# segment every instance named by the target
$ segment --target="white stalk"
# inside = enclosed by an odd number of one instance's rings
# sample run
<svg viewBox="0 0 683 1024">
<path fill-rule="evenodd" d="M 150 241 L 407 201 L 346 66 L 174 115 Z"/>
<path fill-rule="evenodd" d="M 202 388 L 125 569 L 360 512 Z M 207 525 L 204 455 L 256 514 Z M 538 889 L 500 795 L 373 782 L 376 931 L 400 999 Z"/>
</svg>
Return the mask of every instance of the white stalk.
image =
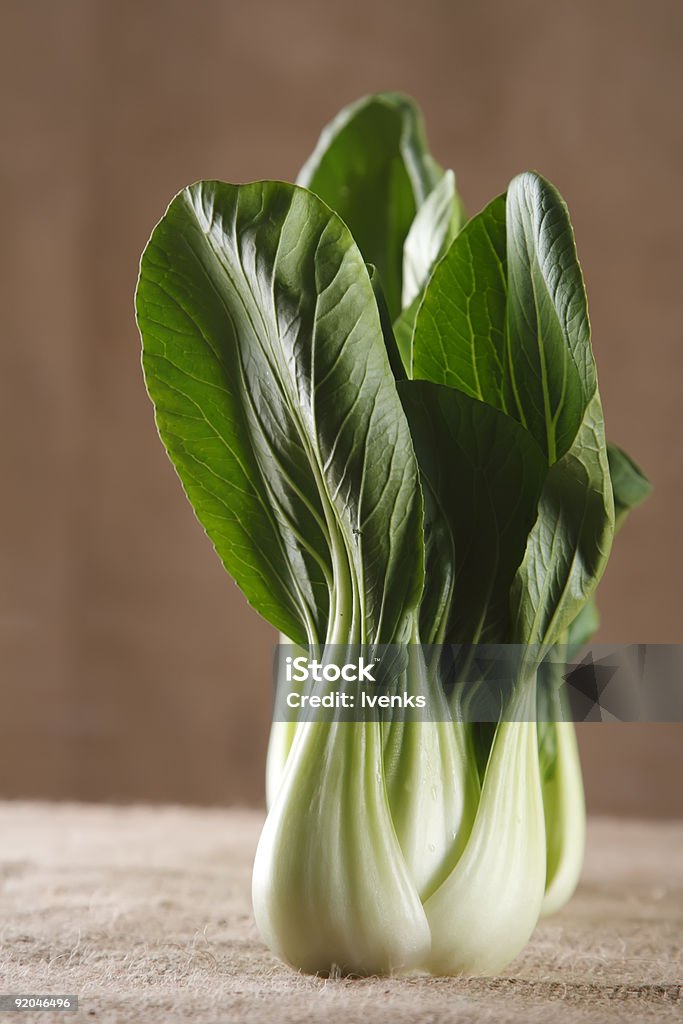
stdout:
<svg viewBox="0 0 683 1024">
<path fill-rule="evenodd" d="M 535 722 L 509 721 L 498 726 L 484 779 L 479 806 L 470 837 L 458 863 L 440 887 L 426 902 L 425 908 L 432 936 L 432 948 L 424 966 L 436 975 L 491 975 L 499 972 L 524 948 L 538 920 L 545 887 L 545 841 L 543 809 Z"/>
<path fill-rule="evenodd" d="M 297 721 L 273 721 L 270 730 L 266 761 L 266 806 L 269 810 L 274 802 L 283 777 L 287 759 L 295 738 L 297 726 Z"/>
<path fill-rule="evenodd" d="M 547 850 L 547 874 L 546 889 L 541 912 L 545 916 L 555 913 L 570 899 L 578 883 L 584 858 L 586 826 L 585 802 L 582 776 L 574 723 L 570 721 L 557 721 L 555 725 L 557 749 L 553 776 L 543 784 L 543 793 Z"/>
<path fill-rule="evenodd" d="M 293 744 L 298 722 L 294 711 L 287 711 L 287 720 L 273 720 L 269 736 L 266 764 L 266 806 L 268 810 L 274 801 L 282 779 L 288 755 Z M 292 648 L 292 656 L 306 655 L 306 649 L 293 645 L 291 640 L 283 633 L 278 633 L 278 645 Z M 276 690 L 278 697 L 284 684 L 282 679 L 277 679 L 276 684 Z M 297 690 L 297 685 L 293 683 L 288 683 L 285 689 L 290 692 Z M 284 708 L 280 708 L 280 713 L 284 713 Z"/>
<path fill-rule="evenodd" d="M 326 974 L 337 970 L 362 975 L 385 974 L 417 967 L 428 955 L 430 936 L 425 914 L 401 852 L 389 812 L 382 767 L 382 744 L 379 723 L 303 722 L 298 728 L 280 787 L 265 824 L 256 853 L 252 890 L 255 918 L 263 940 L 275 953 L 303 971 Z"/>
<path fill-rule="evenodd" d="M 397 836 L 410 874 L 423 901 L 439 886 L 456 862 L 465 844 L 474 816 L 479 795 L 478 779 L 468 766 L 465 730 L 462 723 L 454 723 L 438 678 L 429 679 L 422 649 L 418 644 L 408 647 L 409 664 L 404 678 L 407 691 L 413 695 L 422 694 L 427 698 L 428 720 L 396 722 L 385 728 L 384 762 L 390 808 Z"/>
<path fill-rule="evenodd" d="M 458 741 L 458 736 L 451 722 L 410 722 L 405 724 L 398 757 L 388 788 L 392 816 L 398 839 L 411 877 L 422 900 L 426 899 L 442 882 L 456 862 L 466 842 L 477 805 L 478 787 L 474 773 L 468 771 L 463 747 Z"/>
</svg>

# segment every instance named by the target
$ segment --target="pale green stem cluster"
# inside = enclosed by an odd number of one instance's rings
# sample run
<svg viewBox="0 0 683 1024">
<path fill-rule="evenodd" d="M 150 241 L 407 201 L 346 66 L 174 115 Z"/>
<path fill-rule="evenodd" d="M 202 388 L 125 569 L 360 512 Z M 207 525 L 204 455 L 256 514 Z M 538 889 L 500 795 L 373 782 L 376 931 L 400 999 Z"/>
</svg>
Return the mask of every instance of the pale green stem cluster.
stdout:
<svg viewBox="0 0 683 1024">
<path fill-rule="evenodd" d="M 272 950 L 299 969 L 325 974 L 337 971 L 358 975 L 422 970 L 441 975 L 497 973 L 523 950 L 541 914 L 558 909 L 572 893 L 581 864 L 583 828 L 582 790 L 572 723 L 557 724 L 557 763 L 552 780 L 542 783 L 535 718 L 536 677 L 532 671 L 516 685 L 504 719 L 496 729 L 481 785 L 471 751 L 469 725 L 450 716 L 444 699 L 439 721 L 362 722 L 305 720 L 273 724 L 267 767 L 269 812 L 254 863 L 253 896 L 256 920 L 263 939 Z M 412 648 L 402 685 L 420 693 L 429 683 L 420 647 Z"/>
</svg>

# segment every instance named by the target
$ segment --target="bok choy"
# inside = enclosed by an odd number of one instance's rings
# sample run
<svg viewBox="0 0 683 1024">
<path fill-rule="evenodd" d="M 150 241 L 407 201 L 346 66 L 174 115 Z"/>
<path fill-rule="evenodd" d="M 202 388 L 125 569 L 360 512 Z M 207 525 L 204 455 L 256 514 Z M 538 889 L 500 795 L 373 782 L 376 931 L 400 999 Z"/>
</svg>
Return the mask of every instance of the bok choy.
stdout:
<svg viewBox="0 0 683 1024">
<path fill-rule="evenodd" d="M 332 651 L 398 645 L 408 653 L 399 671 L 406 693 L 422 693 L 430 674 L 425 645 L 495 643 L 526 648 L 501 722 L 479 728 L 462 718 L 442 693 L 443 712 L 425 721 L 320 719 L 274 722 L 268 761 L 268 814 L 253 866 L 253 908 L 263 940 L 281 957 L 303 971 L 364 974 L 423 969 L 436 974 L 495 973 L 523 949 L 541 913 L 554 912 L 570 897 L 581 869 L 584 827 L 583 793 L 573 725 L 558 713 L 536 723 L 543 655 L 558 644 L 584 643 L 597 622 L 593 596 L 609 556 L 616 523 L 648 494 L 648 483 L 627 455 L 606 443 L 582 278 L 566 206 L 555 188 L 534 172 L 520 175 L 479 214 L 466 221 L 453 172 L 440 167 L 429 153 L 420 114 L 410 99 L 389 93 L 366 98 L 346 109 L 326 128 L 295 185 L 270 180 L 241 186 L 205 180 L 180 191 L 155 229 L 142 257 L 136 300 L 145 378 L 160 435 L 194 510 L 223 564 L 254 608 L 291 643 L 330 659 Z"/>
</svg>

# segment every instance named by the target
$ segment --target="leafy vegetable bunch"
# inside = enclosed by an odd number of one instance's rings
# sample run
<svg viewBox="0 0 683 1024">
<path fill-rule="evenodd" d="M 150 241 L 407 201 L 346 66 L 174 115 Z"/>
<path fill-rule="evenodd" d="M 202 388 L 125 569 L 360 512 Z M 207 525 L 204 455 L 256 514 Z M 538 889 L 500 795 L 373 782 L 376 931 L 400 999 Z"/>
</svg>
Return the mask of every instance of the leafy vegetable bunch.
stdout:
<svg viewBox="0 0 683 1024">
<path fill-rule="evenodd" d="M 477 731 L 455 714 L 434 722 L 314 721 L 274 725 L 268 764 L 269 811 L 257 852 L 253 880 L 254 911 L 263 939 L 278 955 L 304 971 L 368 974 L 417 969 L 439 974 L 497 973 L 522 950 L 541 914 L 556 910 L 570 897 L 580 872 L 585 827 L 582 785 L 572 722 L 535 722 L 537 654 L 559 643 L 581 644 L 597 626 L 593 593 L 606 565 L 616 525 L 649 491 L 644 477 L 623 451 L 606 443 L 582 278 L 567 208 L 555 188 L 534 172 L 521 174 L 480 213 L 467 221 L 450 172 L 430 156 L 417 107 L 401 95 L 386 92 L 347 107 L 325 130 L 295 185 L 267 180 L 241 186 L 205 180 L 180 191 L 155 229 L 142 257 L 136 303 L 145 375 L 161 437 L 195 512 L 225 566 L 256 611 L 294 643 L 323 652 L 333 645 L 497 643 L 530 645 L 507 712 L 496 727 Z M 418 657 L 408 685 L 418 686 L 424 666 Z"/>
</svg>

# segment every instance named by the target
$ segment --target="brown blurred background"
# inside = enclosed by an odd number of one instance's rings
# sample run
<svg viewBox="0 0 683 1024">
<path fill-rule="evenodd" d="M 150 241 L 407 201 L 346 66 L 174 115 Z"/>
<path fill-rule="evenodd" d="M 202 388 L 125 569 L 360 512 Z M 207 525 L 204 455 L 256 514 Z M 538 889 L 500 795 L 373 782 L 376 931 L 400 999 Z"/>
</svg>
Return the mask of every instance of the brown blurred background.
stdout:
<svg viewBox="0 0 683 1024">
<path fill-rule="evenodd" d="M 0 796 L 205 802 L 261 802 L 269 712 L 272 633 L 245 604 L 198 527 L 156 436 L 139 369 L 139 346 L 132 305 L 139 253 L 170 198 L 184 184 L 206 176 L 241 181 L 266 177 L 292 179 L 323 126 L 342 105 L 369 91 L 397 88 L 414 95 L 424 108 L 433 150 L 455 172 L 469 210 L 475 212 L 523 168 L 537 168 L 557 184 L 569 203 L 588 286 L 594 339 L 609 433 L 648 470 L 657 492 L 622 531 L 600 592 L 604 641 L 681 641 L 683 457 L 681 453 L 683 372 L 681 333 L 683 4 L 678 0 L 576 0 L 569 2 L 486 0 L 380 0 L 231 2 L 227 0 L 0 0 L 2 230 L 0 234 L 3 326 L 0 413 L 3 491 L 0 519 Z M 683 726 L 594 725 L 580 729 L 590 809 L 647 816 L 682 814 Z"/>
</svg>

